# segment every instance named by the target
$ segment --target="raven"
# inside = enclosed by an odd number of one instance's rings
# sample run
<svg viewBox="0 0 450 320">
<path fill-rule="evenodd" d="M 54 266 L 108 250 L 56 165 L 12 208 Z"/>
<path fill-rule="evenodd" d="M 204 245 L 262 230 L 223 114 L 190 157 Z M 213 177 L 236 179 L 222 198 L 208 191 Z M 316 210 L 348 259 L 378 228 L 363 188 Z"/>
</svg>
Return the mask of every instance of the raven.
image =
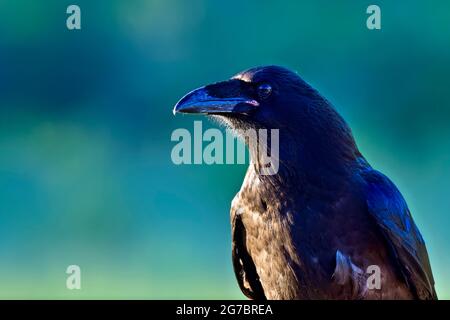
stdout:
<svg viewBox="0 0 450 320">
<path fill-rule="evenodd" d="M 241 291 L 251 299 L 437 299 L 432 272 L 424 241 L 400 192 L 386 176 L 372 168 L 359 151 L 349 127 L 329 102 L 294 72 L 280 66 L 264 66 L 246 70 L 225 81 L 204 86 L 185 95 L 174 107 L 174 113 L 195 113 L 206 114 L 218 119 L 236 131 L 261 128 L 279 130 L 279 168 L 275 174 L 261 174 L 259 169 L 262 160 L 256 144 L 246 140 L 251 156 L 251 161 L 242 186 L 232 202 L 231 210 L 233 266 Z"/>
</svg>

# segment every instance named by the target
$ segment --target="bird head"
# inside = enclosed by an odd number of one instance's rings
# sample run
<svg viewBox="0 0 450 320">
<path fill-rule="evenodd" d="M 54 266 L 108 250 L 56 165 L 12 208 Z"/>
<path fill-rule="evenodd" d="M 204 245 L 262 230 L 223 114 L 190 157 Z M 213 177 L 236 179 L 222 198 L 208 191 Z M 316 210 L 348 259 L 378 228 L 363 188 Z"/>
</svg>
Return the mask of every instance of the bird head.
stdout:
<svg viewBox="0 0 450 320">
<path fill-rule="evenodd" d="M 228 80 L 207 85 L 192 91 L 179 100 L 173 109 L 173 113 L 205 114 L 220 119 L 233 129 L 244 130 L 251 129 L 279 129 L 281 153 L 290 153 L 285 155 L 285 159 L 295 159 L 294 162 L 302 161 L 305 166 L 316 165 L 320 162 L 334 162 L 347 159 L 353 160 L 359 155 L 350 130 L 344 120 L 334 109 L 330 103 L 296 73 L 280 66 L 264 66 L 249 69 L 239 73 Z"/>
<path fill-rule="evenodd" d="M 318 93 L 313 89 L 295 73 L 285 68 L 274 66 L 266 66 L 253 68 L 239 73 L 228 80 L 207 85 L 192 91 L 179 100 L 173 110 L 174 114 L 178 113 L 205 114 L 218 118 L 234 129 L 263 128 L 268 129 L 287 126 L 291 121 L 293 117 L 301 116 L 302 109 L 307 108 L 308 100 Z"/>
</svg>

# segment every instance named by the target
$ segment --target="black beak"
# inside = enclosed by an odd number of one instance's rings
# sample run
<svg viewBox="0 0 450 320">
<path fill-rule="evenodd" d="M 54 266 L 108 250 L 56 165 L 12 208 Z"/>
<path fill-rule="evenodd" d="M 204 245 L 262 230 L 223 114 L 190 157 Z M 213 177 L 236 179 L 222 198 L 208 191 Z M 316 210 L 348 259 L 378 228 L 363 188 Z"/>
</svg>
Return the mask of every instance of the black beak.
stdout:
<svg viewBox="0 0 450 320">
<path fill-rule="evenodd" d="M 257 101 L 249 97 L 245 93 L 245 83 L 241 83 L 244 81 L 234 79 L 227 81 L 217 83 L 196 89 L 187 94 L 177 102 L 173 110 L 174 115 L 177 113 L 188 113 L 211 114 L 248 114 L 255 110 L 260 105 Z"/>
</svg>

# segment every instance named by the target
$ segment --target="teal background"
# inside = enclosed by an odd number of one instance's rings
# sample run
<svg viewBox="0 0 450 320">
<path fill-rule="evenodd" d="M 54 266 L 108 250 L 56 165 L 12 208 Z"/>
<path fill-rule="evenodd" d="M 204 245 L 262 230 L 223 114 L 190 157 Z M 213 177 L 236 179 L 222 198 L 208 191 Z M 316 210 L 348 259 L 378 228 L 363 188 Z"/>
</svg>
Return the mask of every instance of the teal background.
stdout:
<svg viewBox="0 0 450 320">
<path fill-rule="evenodd" d="M 230 201 L 239 188 L 246 169 L 244 165 L 176 166 L 171 163 L 171 132 L 177 128 L 193 128 L 194 117 L 172 115 L 173 104 L 187 91 L 201 85 L 224 79 L 243 69 L 262 64 L 280 64 L 296 70 L 333 103 L 350 124 L 361 150 L 372 165 L 392 178 L 404 195 L 427 244 L 440 298 L 450 298 L 450 194 L 450 1 L 375 1 L 382 9 L 382 31 L 369 31 L 366 27 L 368 1 L 244 1 L 182 0 L 148 1 L 139 0 L 51 1 L 0 0 L 0 298 L 244 298 L 237 286 L 231 266 L 229 211 Z M 67 291 L 65 270 L 70 263 L 80 265 L 82 272 L 82 290 Z M 66 7 L 73 2 L 81 7 L 82 31 L 66 30 Z"/>
</svg>

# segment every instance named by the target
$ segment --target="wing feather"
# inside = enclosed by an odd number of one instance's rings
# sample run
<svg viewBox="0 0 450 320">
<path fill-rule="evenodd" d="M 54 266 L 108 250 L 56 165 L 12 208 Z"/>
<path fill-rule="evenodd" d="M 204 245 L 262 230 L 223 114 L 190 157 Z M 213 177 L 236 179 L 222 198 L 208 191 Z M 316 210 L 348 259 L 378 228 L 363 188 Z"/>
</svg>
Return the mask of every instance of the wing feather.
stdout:
<svg viewBox="0 0 450 320">
<path fill-rule="evenodd" d="M 417 227 L 414 222 L 406 203 L 403 197 L 394 184 L 385 176 L 381 173 L 372 169 L 368 169 L 363 173 L 363 177 L 366 183 L 366 199 L 369 212 L 382 232 L 398 265 L 399 270 L 409 287 L 418 299 L 438 299 L 434 287 L 434 281 L 428 255 L 424 241 Z"/>
<path fill-rule="evenodd" d="M 245 233 L 245 228 L 241 220 L 240 215 L 232 213 L 232 257 L 235 274 L 241 291 L 249 298 L 255 300 L 266 300 L 264 292 L 257 273 L 256 268 L 252 259 L 246 248 Z"/>
</svg>

